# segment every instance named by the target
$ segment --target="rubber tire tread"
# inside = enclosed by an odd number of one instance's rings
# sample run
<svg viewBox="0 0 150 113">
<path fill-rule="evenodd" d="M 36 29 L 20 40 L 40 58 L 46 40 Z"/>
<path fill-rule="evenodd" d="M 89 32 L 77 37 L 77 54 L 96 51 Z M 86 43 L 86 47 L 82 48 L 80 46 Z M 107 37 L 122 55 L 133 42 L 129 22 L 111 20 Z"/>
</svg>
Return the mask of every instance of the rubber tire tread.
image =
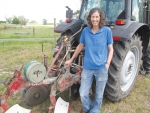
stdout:
<svg viewBox="0 0 150 113">
<path fill-rule="evenodd" d="M 150 72 L 150 46 L 149 44 L 145 54 L 143 58 L 143 67 L 147 74 L 149 74 Z"/>
<path fill-rule="evenodd" d="M 141 59 L 142 49 L 140 38 L 138 35 L 134 35 L 130 40 L 126 41 L 124 41 L 114 42 L 113 46 L 114 48 L 114 52 L 113 56 L 108 72 L 108 79 L 105 90 L 105 95 L 110 101 L 115 102 L 120 101 L 126 97 L 130 92 L 132 88 L 136 78 L 137 76 L 135 77 L 135 79 L 134 79 L 132 84 L 126 92 L 123 92 L 120 87 L 120 75 L 124 60 L 125 60 L 125 57 L 132 46 L 137 45 L 138 45 L 139 53 L 140 51 L 139 56 L 140 54 L 139 58 Z M 140 65 L 140 61 L 139 60 L 138 69 L 139 70 Z M 138 74 L 138 72 L 137 70 L 136 75 Z"/>
<path fill-rule="evenodd" d="M 58 55 L 58 59 L 60 59 L 64 56 L 66 51 L 65 52 L 65 48 L 63 48 L 59 56 Z M 62 43 L 62 39 L 61 38 L 63 37 L 60 37 L 57 41 L 56 47 L 57 45 L 60 49 Z M 54 52 L 53 56 L 54 58 L 57 52 Z"/>
</svg>

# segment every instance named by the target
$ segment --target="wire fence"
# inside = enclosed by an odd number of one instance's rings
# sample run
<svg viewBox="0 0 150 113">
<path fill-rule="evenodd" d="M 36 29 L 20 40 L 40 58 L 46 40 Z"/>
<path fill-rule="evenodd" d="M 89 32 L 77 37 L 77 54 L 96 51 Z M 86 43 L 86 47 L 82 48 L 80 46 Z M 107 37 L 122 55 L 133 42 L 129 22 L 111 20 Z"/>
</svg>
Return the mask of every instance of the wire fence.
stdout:
<svg viewBox="0 0 150 113">
<path fill-rule="evenodd" d="M 59 24 L 56 23 L 56 19 L 54 19 L 54 23 L 44 25 L 40 24 L 28 24 L 24 26 L 20 25 L 10 24 L 0 24 L 0 39 L 5 38 L 54 38 L 55 42 L 57 38 L 60 37 L 60 34 L 54 32 L 54 28 Z"/>
</svg>

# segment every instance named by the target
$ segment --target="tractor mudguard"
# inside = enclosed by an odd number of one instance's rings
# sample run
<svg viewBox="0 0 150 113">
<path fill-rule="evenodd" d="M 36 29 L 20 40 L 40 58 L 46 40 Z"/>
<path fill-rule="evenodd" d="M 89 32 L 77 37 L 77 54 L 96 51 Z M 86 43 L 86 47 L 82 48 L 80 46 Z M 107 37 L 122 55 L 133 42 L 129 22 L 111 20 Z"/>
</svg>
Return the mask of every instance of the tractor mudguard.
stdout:
<svg viewBox="0 0 150 113">
<path fill-rule="evenodd" d="M 82 23 L 82 20 L 78 19 L 71 19 L 71 22 L 69 23 L 63 22 L 57 26 L 56 27 L 54 30 L 54 32 L 58 32 L 58 30 L 61 34 L 62 33 L 68 30 L 69 28 L 72 32 L 73 33 L 77 32 L 80 28 Z"/>
<path fill-rule="evenodd" d="M 69 23 L 63 22 L 57 26 L 56 27 L 54 30 L 54 32 L 59 33 L 63 33 L 67 31 L 68 30 L 69 30 L 74 34 L 75 33 L 80 29 L 82 24 L 82 20 L 80 19 L 71 19 L 71 22 Z M 78 40 L 76 41 L 79 41 L 79 39 L 81 32 L 80 32 L 74 37 Z"/>
<path fill-rule="evenodd" d="M 131 39 L 135 33 L 136 33 L 141 36 L 143 48 L 142 53 L 145 53 L 146 51 L 146 49 L 148 45 L 149 39 L 149 34 L 150 36 L 149 31 L 150 33 L 148 25 L 143 23 L 133 22 L 130 23 L 124 26 L 117 26 L 113 29 L 112 30 L 113 36 L 115 36 L 120 37 L 121 41 L 123 41 Z"/>
<path fill-rule="evenodd" d="M 113 36 L 117 36 L 121 38 L 121 41 L 124 41 L 129 39 L 132 38 L 132 37 L 135 33 L 136 32 L 139 30 L 138 34 L 140 32 L 141 35 L 145 35 L 147 36 L 143 36 L 148 39 L 149 39 L 149 28 L 147 24 L 140 23 L 136 22 L 130 22 L 132 23 L 122 26 L 116 26 L 116 27 L 112 29 Z"/>
</svg>

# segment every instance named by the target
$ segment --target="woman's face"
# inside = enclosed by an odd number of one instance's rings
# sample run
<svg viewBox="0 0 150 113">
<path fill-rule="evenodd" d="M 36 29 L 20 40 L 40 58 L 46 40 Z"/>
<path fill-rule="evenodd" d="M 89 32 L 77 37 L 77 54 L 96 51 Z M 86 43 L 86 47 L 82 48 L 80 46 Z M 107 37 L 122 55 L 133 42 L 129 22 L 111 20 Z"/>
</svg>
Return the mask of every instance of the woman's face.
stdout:
<svg viewBox="0 0 150 113">
<path fill-rule="evenodd" d="M 91 22 L 94 28 L 95 27 L 99 27 L 100 20 L 100 16 L 98 12 L 97 11 L 91 15 Z"/>
</svg>

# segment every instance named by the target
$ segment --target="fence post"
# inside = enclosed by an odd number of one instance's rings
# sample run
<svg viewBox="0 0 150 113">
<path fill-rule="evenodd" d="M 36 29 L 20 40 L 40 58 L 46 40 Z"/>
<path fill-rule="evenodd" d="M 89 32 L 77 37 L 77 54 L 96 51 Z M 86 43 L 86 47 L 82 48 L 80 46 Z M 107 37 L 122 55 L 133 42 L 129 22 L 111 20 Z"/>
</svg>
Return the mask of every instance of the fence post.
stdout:
<svg viewBox="0 0 150 113">
<path fill-rule="evenodd" d="M 56 26 L 56 18 L 54 18 L 54 30 Z M 54 38 L 56 44 L 56 40 L 55 31 L 54 33 Z"/>
<path fill-rule="evenodd" d="M 33 26 L 33 35 L 35 35 L 35 28 Z"/>
</svg>

